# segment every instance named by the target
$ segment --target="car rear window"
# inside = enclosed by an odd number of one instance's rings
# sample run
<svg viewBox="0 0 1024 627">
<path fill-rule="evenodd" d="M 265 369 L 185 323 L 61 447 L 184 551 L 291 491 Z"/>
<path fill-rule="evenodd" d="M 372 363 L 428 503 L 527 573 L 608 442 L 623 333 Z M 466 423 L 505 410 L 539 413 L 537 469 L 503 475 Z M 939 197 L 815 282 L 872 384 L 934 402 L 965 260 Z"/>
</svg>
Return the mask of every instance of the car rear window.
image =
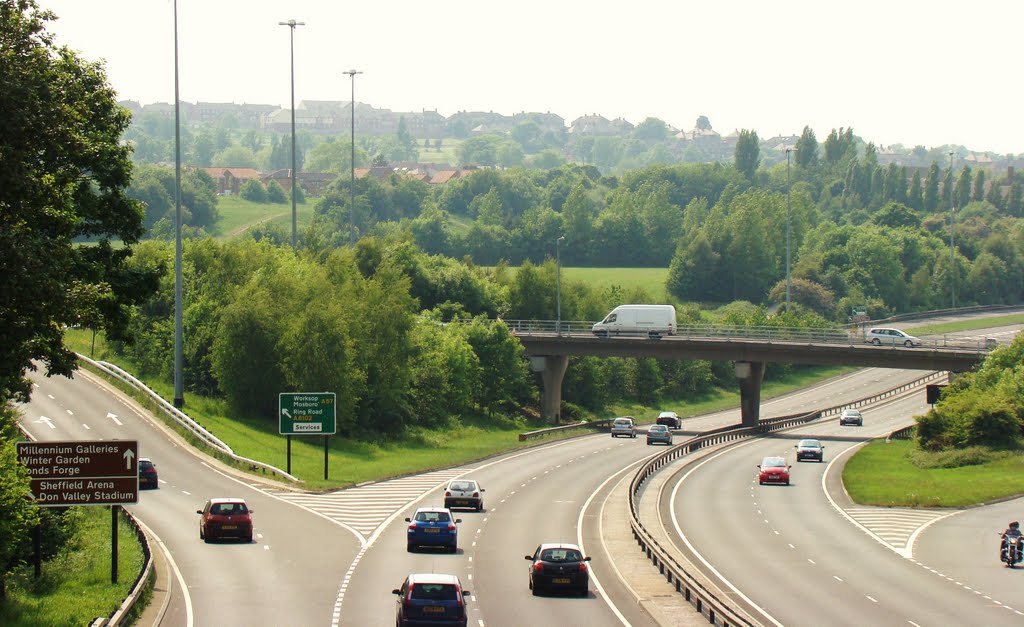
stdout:
<svg viewBox="0 0 1024 627">
<path fill-rule="evenodd" d="M 143 460 L 139 461 L 139 468 L 142 469 L 146 470 L 150 469 L 154 467 L 154 464 L 150 461 L 146 460 Z"/>
<path fill-rule="evenodd" d="M 784 467 L 786 464 L 784 460 L 776 458 L 777 459 L 765 459 L 762 463 L 762 467 Z"/>
<path fill-rule="evenodd" d="M 215 515 L 239 515 L 247 513 L 247 508 L 245 504 L 239 503 L 219 503 L 217 504 L 213 504 L 210 511 Z"/>
<path fill-rule="evenodd" d="M 580 561 L 581 557 L 580 553 L 576 550 L 572 549 L 550 549 L 542 551 L 541 557 L 542 561 L 555 562 Z"/>
<path fill-rule="evenodd" d="M 667 427 L 663 425 L 654 425 L 650 427 L 649 432 L 656 433 L 661 433 L 667 431 Z"/>
<path fill-rule="evenodd" d="M 631 421 L 627 419 L 618 419 L 613 423 L 617 426 L 629 426 L 631 423 Z"/>
<path fill-rule="evenodd" d="M 420 512 L 415 515 L 415 520 L 421 522 L 450 522 L 450 516 L 445 512 Z"/>
<path fill-rule="evenodd" d="M 471 482 L 461 481 L 457 481 L 450 484 L 450 489 L 460 491 L 468 491 L 475 490 L 475 485 Z"/>
<path fill-rule="evenodd" d="M 450 601 L 457 600 L 457 595 L 456 586 L 452 584 L 417 583 L 412 586 L 410 597 L 417 600 Z"/>
</svg>

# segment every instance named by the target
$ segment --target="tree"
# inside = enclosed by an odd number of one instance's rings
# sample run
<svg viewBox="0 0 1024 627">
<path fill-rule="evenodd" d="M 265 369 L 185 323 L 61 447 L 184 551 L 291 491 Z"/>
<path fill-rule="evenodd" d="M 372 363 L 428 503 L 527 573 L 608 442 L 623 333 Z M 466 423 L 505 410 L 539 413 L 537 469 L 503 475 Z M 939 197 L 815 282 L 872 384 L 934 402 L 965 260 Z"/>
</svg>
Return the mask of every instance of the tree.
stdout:
<svg viewBox="0 0 1024 627">
<path fill-rule="evenodd" d="M 33 362 L 45 362 L 47 375 L 70 375 L 77 366 L 75 356 L 63 343 L 64 330 L 88 314 L 111 338 L 123 337 L 131 306 L 144 300 L 157 289 L 156 274 L 148 270 L 129 270 L 125 265 L 143 232 L 143 208 L 125 193 L 131 180 L 130 148 L 119 141 L 130 124 L 131 114 L 117 104 L 116 94 L 107 82 L 102 64 L 87 62 L 66 47 L 56 47 L 44 27 L 55 15 L 38 9 L 35 0 L 0 0 L 0 111 L 4 111 L 0 132 L 0 387 L 0 402 L 29 399 L 31 386 L 23 374 L 38 367 Z M 95 245 L 75 246 L 76 237 L 96 241 Z M 95 294 L 96 300 L 83 299 L 75 294 Z M 110 240 L 120 240 L 125 245 L 115 248 Z"/>
<path fill-rule="evenodd" d="M 930 167 L 925 181 L 924 194 L 924 211 L 927 213 L 933 213 L 937 211 L 939 204 L 939 195 L 938 197 L 940 171 L 937 162 L 933 161 Z"/>
<path fill-rule="evenodd" d="M 748 180 L 753 181 L 757 169 L 760 163 L 759 152 L 759 140 L 756 132 L 745 129 L 740 131 L 735 150 L 734 159 L 736 169 L 743 174 Z"/>
<path fill-rule="evenodd" d="M 658 118 L 648 117 L 635 127 L 632 132 L 634 138 L 645 141 L 656 142 L 664 141 L 668 136 L 668 127 L 666 123 Z"/>
<path fill-rule="evenodd" d="M 8 567 L 22 550 L 31 529 L 38 520 L 38 509 L 33 501 L 26 498 L 30 491 L 30 483 L 28 471 L 18 460 L 14 441 L 0 438 L 0 606 L 4 605 L 6 598 L 5 578 Z"/>
<path fill-rule="evenodd" d="M 697 118 L 695 124 L 695 128 L 701 130 L 712 130 L 712 126 L 707 116 L 702 115 Z"/>
<path fill-rule="evenodd" d="M 974 190 L 972 196 L 972 200 L 977 201 L 983 200 L 985 196 L 985 188 L 986 178 L 984 169 L 979 169 L 974 182 Z"/>
<path fill-rule="evenodd" d="M 286 193 L 277 181 L 271 180 L 266 184 L 267 198 L 268 202 L 276 204 L 283 204 L 289 202 L 291 195 Z"/>
<path fill-rule="evenodd" d="M 255 154 L 249 148 L 239 145 L 232 145 L 213 155 L 210 164 L 217 167 L 242 168 L 254 168 L 256 164 Z"/>
<path fill-rule="evenodd" d="M 267 203 L 267 195 L 266 190 L 261 182 L 256 179 L 250 179 L 243 183 L 239 194 L 243 199 L 258 203 Z"/>
<path fill-rule="evenodd" d="M 801 135 L 796 144 L 795 162 L 798 167 L 808 167 L 818 162 L 818 143 L 814 132 L 809 126 L 805 126 Z"/>
</svg>

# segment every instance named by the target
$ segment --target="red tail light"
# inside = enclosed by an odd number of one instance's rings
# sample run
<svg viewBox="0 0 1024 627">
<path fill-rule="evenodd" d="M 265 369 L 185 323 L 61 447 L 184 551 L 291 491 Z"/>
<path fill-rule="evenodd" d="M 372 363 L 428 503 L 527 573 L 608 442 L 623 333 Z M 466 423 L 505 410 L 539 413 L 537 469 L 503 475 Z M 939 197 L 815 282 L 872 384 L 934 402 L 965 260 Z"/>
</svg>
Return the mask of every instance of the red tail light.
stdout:
<svg viewBox="0 0 1024 627">
<path fill-rule="evenodd" d="M 581 572 L 586 572 L 588 571 L 588 567 L 586 563 L 582 561 L 579 565 L 579 567 L 578 571 Z"/>
<path fill-rule="evenodd" d="M 411 602 L 412 597 L 413 593 L 413 589 L 415 584 L 410 584 L 407 590 L 406 596 L 404 600 L 404 605 L 408 606 Z"/>
<path fill-rule="evenodd" d="M 456 526 L 455 523 L 452 523 L 450 522 L 447 527 L 448 531 L 452 531 L 456 530 Z"/>
<path fill-rule="evenodd" d="M 474 492 L 473 497 L 475 498 L 479 498 L 480 495 L 479 492 Z"/>
<path fill-rule="evenodd" d="M 535 573 L 536 572 L 538 573 L 543 572 L 544 568 L 543 563 L 539 562 L 535 563 L 533 568 Z"/>
<path fill-rule="evenodd" d="M 453 496 L 450 490 L 446 490 L 445 495 L 447 497 Z"/>
<path fill-rule="evenodd" d="M 411 522 L 408 527 L 409 530 L 413 530 L 417 529 L 417 523 L 415 522 Z"/>
</svg>

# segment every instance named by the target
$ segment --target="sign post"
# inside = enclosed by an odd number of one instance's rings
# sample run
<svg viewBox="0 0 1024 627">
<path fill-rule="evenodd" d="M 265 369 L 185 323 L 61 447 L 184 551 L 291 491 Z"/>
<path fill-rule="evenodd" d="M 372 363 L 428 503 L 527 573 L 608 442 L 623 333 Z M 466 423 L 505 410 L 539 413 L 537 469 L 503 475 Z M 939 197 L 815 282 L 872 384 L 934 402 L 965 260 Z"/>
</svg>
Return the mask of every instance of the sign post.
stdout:
<svg viewBox="0 0 1024 627">
<path fill-rule="evenodd" d="M 117 517 L 121 504 L 138 503 L 138 441 L 113 440 L 109 441 L 75 441 L 17 442 L 18 461 L 27 468 L 31 479 L 31 492 L 37 504 L 44 507 L 61 507 L 81 505 L 110 505 L 112 514 L 111 557 L 111 582 L 117 583 L 118 573 L 117 568 L 118 550 Z M 39 531 L 37 526 L 35 539 L 38 556 Z M 36 572 L 38 578 L 40 568 L 37 557 Z"/>
<path fill-rule="evenodd" d="M 279 433 L 287 436 L 287 460 L 288 472 L 291 473 L 291 435 L 324 435 L 324 478 L 328 479 L 328 452 L 327 437 L 336 433 L 336 392 L 318 392 L 316 393 L 279 393 Z"/>
</svg>

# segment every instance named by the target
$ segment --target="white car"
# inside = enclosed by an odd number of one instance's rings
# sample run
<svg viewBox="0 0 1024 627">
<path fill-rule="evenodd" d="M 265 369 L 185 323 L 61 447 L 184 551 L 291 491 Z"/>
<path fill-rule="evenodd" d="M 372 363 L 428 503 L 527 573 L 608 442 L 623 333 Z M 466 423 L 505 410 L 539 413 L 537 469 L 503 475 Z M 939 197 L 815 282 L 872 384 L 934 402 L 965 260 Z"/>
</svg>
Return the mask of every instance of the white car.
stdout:
<svg viewBox="0 0 1024 627">
<path fill-rule="evenodd" d="M 876 346 L 904 346 L 909 348 L 922 345 L 922 341 L 918 338 L 910 335 L 898 329 L 892 328 L 879 327 L 870 329 L 865 334 L 865 342 L 870 343 Z"/>
<path fill-rule="evenodd" d="M 444 499 L 444 507 L 449 509 L 460 508 L 469 508 L 474 509 L 479 512 L 484 509 L 482 492 L 486 491 L 475 481 L 468 479 L 456 479 L 449 482 L 445 490 Z"/>
</svg>

